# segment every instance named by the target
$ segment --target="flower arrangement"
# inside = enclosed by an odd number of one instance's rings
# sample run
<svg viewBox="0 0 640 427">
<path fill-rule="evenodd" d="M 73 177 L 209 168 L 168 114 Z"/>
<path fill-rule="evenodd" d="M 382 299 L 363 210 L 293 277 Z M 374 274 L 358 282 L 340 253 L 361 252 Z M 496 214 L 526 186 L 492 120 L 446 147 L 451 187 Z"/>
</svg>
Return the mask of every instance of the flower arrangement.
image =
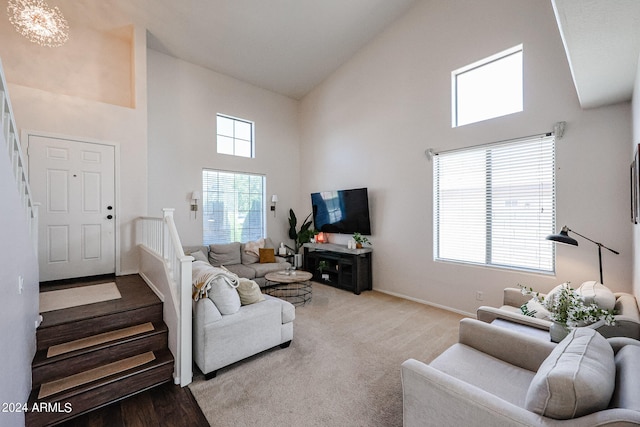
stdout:
<svg viewBox="0 0 640 427">
<path fill-rule="evenodd" d="M 605 310 L 600 308 L 595 304 L 586 305 L 581 297 L 575 290 L 570 287 L 570 283 L 568 282 L 558 287 L 559 289 L 553 291 L 545 298 L 531 288 L 527 288 L 519 284 L 523 295 L 531 295 L 534 300 L 542 304 L 545 309 L 549 311 L 549 317 L 554 321 L 563 324 L 570 328 L 585 326 L 601 321 L 608 325 L 614 325 L 615 323 L 613 310 Z M 528 311 L 526 304 L 521 307 L 523 314 L 531 316 L 535 315 L 535 311 Z"/>
</svg>

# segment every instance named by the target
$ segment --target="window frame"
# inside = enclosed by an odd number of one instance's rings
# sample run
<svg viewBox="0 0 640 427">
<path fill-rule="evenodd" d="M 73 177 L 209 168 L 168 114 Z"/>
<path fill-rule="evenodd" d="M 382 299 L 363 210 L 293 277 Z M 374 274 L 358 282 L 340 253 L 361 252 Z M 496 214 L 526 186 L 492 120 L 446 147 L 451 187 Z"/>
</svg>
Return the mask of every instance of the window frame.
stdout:
<svg viewBox="0 0 640 427">
<path fill-rule="evenodd" d="M 557 208 L 556 197 L 556 165 L 555 161 L 556 139 L 552 133 L 513 140 L 438 153 L 434 155 L 433 183 L 433 261 L 460 263 L 495 268 L 553 275 L 556 269 L 556 258 L 555 245 L 548 241 L 544 240 L 544 236 L 555 233 Z M 536 192 L 545 196 L 544 201 L 540 200 L 538 217 L 539 221 L 536 227 L 525 226 L 526 230 L 536 229 L 538 238 L 526 240 L 523 235 L 512 240 L 505 239 L 496 255 L 492 246 L 500 237 L 504 237 L 504 230 L 510 230 L 503 225 L 508 223 L 512 227 L 511 231 L 518 230 L 523 217 L 528 218 L 527 214 L 516 217 L 516 209 L 512 209 L 503 196 L 492 187 L 492 180 L 497 177 L 512 176 L 505 171 L 504 165 L 509 165 L 511 161 L 494 165 L 490 154 L 493 150 L 523 144 L 535 143 L 539 138 L 541 143 L 551 144 L 544 151 L 551 159 L 541 156 L 545 161 L 544 175 L 531 176 L 539 183 L 548 182 L 548 188 L 540 186 Z M 445 200 L 441 193 L 441 183 L 442 175 L 439 169 L 442 155 L 471 154 L 479 154 L 479 158 L 484 154 L 484 159 L 476 159 L 472 161 L 484 164 L 476 169 L 485 175 L 484 189 L 484 196 L 476 199 L 485 205 L 480 216 L 468 216 L 465 211 L 458 223 L 452 223 L 447 219 L 444 227 L 464 226 L 464 236 L 471 235 L 470 240 L 464 243 L 465 248 L 476 242 L 476 249 L 484 247 L 483 258 L 477 251 L 471 256 L 465 255 L 465 260 L 460 254 L 463 250 L 457 249 L 456 257 L 442 255 L 443 241 L 441 200 Z M 537 261 L 538 269 L 531 266 L 494 262 L 499 256 L 512 255 L 508 248 L 514 240 L 518 244 L 537 245 L 539 251 Z M 485 240 L 473 238 L 473 225 L 477 225 L 476 237 L 484 224 Z M 514 194 L 524 200 L 534 194 L 527 190 Z M 501 206 L 493 203 L 501 201 L 510 208 L 495 209 L 498 213 L 494 218 L 494 206 Z M 504 214 L 513 213 L 514 220 L 504 221 Z M 464 171 L 458 172 L 463 176 L 467 175 L 472 168 L 466 165 Z M 546 203 L 550 203 L 550 213 L 545 213 Z M 469 200 L 465 192 L 463 197 L 458 196 L 458 200 Z M 456 192 L 467 191 L 467 189 L 454 188 Z M 522 177 L 517 177 L 517 183 L 522 185 Z M 529 161 L 529 157 L 522 156 L 521 160 Z M 539 267 L 544 264 L 549 264 L 548 268 Z M 451 251 L 451 247 L 447 247 L 444 252 Z M 503 217 L 496 219 L 499 213 Z M 470 260 L 473 255 L 477 260 Z"/>
<path fill-rule="evenodd" d="M 218 154 L 229 155 L 246 158 L 255 158 L 255 123 L 249 120 L 220 113 L 216 113 L 216 151 Z M 233 123 L 233 135 L 224 135 L 220 133 L 218 122 L 220 118 L 232 121 Z M 236 123 L 242 123 L 250 125 L 250 140 L 236 137 Z M 232 140 L 233 148 L 233 153 L 225 152 L 221 152 L 220 145 L 221 143 L 220 138 L 229 138 Z M 241 154 L 237 154 L 238 150 L 238 141 L 249 142 L 250 150 L 250 154 L 247 156 Z"/>
<path fill-rule="evenodd" d="M 202 237 L 204 245 L 229 243 L 238 241 L 242 243 L 267 237 L 267 203 L 266 196 L 267 178 L 264 174 L 206 168 L 202 168 L 202 212 L 203 232 Z M 228 220 L 228 212 L 233 211 L 233 221 L 229 221 L 229 239 L 217 239 L 215 229 L 210 231 L 207 222 L 215 222 L 216 211 L 214 203 L 223 201 L 225 191 L 220 189 L 210 189 L 207 185 L 217 179 L 219 183 L 222 175 L 233 175 L 233 191 L 226 191 L 227 195 L 233 193 L 233 206 L 223 206 L 222 215 L 224 221 Z M 261 182 L 260 201 L 261 199 L 259 220 L 261 225 L 259 235 L 254 233 L 250 237 L 243 239 L 244 228 L 239 226 L 244 224 L 252 210 L 250 205 L 248 209 L 241 209 L 239 206 L 241 197 L 246 197 L 245 203 L 252 200 L 251 196 L 259 193 L 251 191 L 251 179 L 260 178 Z M 238 193 L 237 180 L 246 177 L 249 181 L 249 191 Z M 242 224 L 238 223 L 239 212 L 247 212 Z M 206 174 L 217 174 L 216 178 L 212 179 L 208 178 Z M 221 233 L 226 229 L 222 227 L 216 232 Z"/>
<path fill-rule="evenodd" d="M 452 127 L 454 128 L 497 118 L 524 111 L 524 48 L 522 43 L 518 45 L 480 60 L 473 63 L 457 69 L 451 72 L 451 84 L 452 89 L 451 93 L 452 109 Z M 473 71 L 481 69 L 486 66 L 493 64 L 516 54 L 521 54 L 521 65 L 520 84 L 521 90 L 520 109 L 506 112 L 502 112 L 497 115 L 484 117 L 477 120 L 461 123 L 459 119 L 459 90 L 458 77 Z"/>
</svg>

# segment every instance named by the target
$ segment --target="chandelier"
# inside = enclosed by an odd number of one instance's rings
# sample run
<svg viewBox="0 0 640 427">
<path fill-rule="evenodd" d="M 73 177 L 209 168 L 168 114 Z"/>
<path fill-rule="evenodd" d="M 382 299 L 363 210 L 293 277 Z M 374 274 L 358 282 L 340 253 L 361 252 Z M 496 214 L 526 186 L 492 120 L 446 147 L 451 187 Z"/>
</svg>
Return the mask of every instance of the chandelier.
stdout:
<svg viewBox="0 0 640 427">
<path fill-rule="evenodd" d="M 55 47 L 60 46 L 68 40 L 68 25 L 60 10 L 56 7 L 51 8 L 42 0 L 8 0 L 7 12 L 9 16 L 9 21 L 13 24 L 17 31 L 31 41 L 40 45 L 48 47 Z"/>
</svg>

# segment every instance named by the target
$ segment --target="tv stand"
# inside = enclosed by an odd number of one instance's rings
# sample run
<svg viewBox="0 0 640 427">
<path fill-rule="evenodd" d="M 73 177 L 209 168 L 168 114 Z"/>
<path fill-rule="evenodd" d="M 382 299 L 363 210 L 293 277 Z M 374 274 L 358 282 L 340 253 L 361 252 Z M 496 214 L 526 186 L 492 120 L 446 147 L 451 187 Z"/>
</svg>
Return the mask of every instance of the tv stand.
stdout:
<svg viewBox="0 0 640 427">
<path fill-rule="evenodd" d="M 325 243 L 306 243 L 304 247 L 304 269 L 313 274 L 313 280 L 336 287 L 351 291 L 358 295 L 363 291 L 372 289 L 372 266 L 371 262 L 372 248 L 349 249 L 344 245 Z"/>
</svg>

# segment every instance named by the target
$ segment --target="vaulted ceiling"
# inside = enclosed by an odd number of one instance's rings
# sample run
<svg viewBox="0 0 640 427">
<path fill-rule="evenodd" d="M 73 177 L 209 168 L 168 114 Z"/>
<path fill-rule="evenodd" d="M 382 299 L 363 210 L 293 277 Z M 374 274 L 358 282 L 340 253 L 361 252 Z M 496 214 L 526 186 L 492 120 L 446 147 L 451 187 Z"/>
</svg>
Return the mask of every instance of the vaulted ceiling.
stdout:
<svg viewBox="0 0 640 427">
<path fill-rule="evenodd" d="M 640 54 L 640 0 L 553 0 L 556 16 L 567 54 L 581 106 L 586 109 L 631 100 Z"/>
<path fill-rule="evenodd" d="M 161 0 L 47 0 L 51 6 L 58 6 L 67 18 L 72 30 L 74 25 L 84 25 L 106 30 L 133 23 L 148 29 L 148 45 L 153 49 L 296 99 L 301 98 L 411 7 L 415 0 Z"/>
</svg>

